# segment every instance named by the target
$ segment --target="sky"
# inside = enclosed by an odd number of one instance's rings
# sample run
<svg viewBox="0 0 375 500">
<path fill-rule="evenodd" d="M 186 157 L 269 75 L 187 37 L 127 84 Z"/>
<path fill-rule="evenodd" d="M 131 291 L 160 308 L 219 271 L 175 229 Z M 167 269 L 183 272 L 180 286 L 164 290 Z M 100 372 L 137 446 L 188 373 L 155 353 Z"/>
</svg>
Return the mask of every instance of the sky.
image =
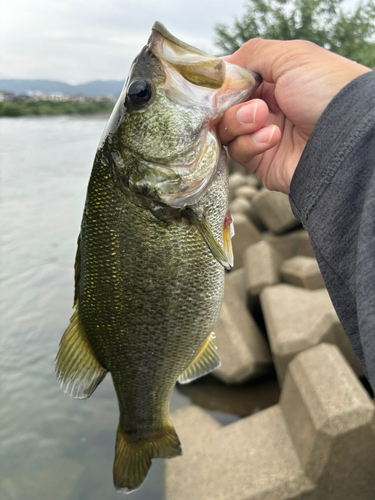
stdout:
<svg viewBox="0 0 375 500">
<path fill-rule="evenodd" d="M 214 34 L 214 27 L 218 22 L 231 24 L 235 17 L 243 17 L 245 0 L 3 0 L 0 22 L 0 78 L 45 79 L 75 84 L 84 83 L 94 80 L 125 80 L 132 61 L 147 41 L 154 21 L 161 21 L 171 33 L 186 42 L 203 50 L 213 53 L 218 50 L 213 44 Z"/>
<path fill-rule="evenodd" d="M 125 80 L 132 61 L 148 40 L 153 23 L 157 20 L 163 23 L 171 33 L 184 41 L 201 49 L 211 52 L 217 51 L 213 44 L 215 24 L 219 22 L 231 22 L 236 15 L 240 16 L 244 13 L 243 0 L 4 0 L 0 24 L 0 78 L 48 79 L 74 84 L 83 83 L 94 80 Z"/>
</svg>

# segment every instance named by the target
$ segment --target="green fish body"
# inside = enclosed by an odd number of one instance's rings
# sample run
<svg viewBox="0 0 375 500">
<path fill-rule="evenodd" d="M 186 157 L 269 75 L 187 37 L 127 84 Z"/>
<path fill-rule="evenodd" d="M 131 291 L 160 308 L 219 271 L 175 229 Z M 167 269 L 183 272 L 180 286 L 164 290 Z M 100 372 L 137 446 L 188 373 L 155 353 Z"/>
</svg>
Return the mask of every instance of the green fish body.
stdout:
<svg viewBox="0 0 375 500">
<path fill-rule="evenodd" d="M 261 81 L 257 76 L 201 52 L 177 40 L 161 24 L 155 23 L 149 42 L 134 62 L 127 82 L 112 115 L 97 152 L 89 182 L 75 265 L 75 311 L 61 341 L 56 363 L 57 376 L 65 391 L 78 398 L 88 398 L 107 373 L 111 372 L 119 403 L 120 412 L 114 468 L 114 482 L 117 489 L 128 492 L 138 488 L 145 478 L 154 458 L 170 458 L 181 454 L 180 442 L 169 418 L 169 401 L 176 381 L 186 383 L 218 367 L 220 363 L 211 333 L 219 313 L 224 287 L 224 268 L 231 266 L 230 221 L 227 212 L 227 177 L 226 156 L 217 137 L 215 124 L 227 108 L 247 98 Z"/>
</svg>

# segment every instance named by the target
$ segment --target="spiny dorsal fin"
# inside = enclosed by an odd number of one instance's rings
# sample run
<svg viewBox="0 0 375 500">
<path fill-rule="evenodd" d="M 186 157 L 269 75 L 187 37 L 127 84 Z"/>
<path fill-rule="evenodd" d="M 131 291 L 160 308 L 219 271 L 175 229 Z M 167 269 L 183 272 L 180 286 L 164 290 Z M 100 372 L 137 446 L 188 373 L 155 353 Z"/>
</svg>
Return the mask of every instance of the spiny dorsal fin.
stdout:
<svg viewBox="0 0 375 500">
<path fill-rule="evenodd" d="M 97 360 L 87 338 L 82 326 L 79 321 L 78 306 L 71 318 L 69 326 L 63 335 L 57 356 L 55 369 L 57 378 L 61 386 L 65 392 L 78 399 L 84 399 L 89 397 L 104 378 L 107 372 L 101 366 Z"/>
<path fill-rule="evenodd" d="M 184 212 L 187 216 L 192 224 L 195 225 L 212 254 L 215 258 L 225 269 L 229 270 L 233 267 L 228 260 L 228 258 L 226 254 L 219 244 L 215 239 L 203 214 L 198 214 L 190 207 L 185 207 Z"/>
<path fill-rule="evenodd" d="M 196 357 L 186 370 L 177 378 L 178 382 L 182 384 L 188 383 L 204 375 L 205 375 L 219 367 L 220 367 L 221 363 L 220 359 L 217 353 L 217 348 L 212 339 L 214 338 L 214 333 L 211 333 L 206 340 L 203 345 L 200 351 Z"/>
</svg>

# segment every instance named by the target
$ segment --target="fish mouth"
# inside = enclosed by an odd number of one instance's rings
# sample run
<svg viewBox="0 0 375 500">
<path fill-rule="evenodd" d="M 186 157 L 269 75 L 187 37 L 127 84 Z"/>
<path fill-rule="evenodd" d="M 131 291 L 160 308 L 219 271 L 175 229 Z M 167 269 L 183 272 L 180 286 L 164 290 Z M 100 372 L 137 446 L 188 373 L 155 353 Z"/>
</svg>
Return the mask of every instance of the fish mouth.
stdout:
<svg viewBox="0 0 375 500">
<path fill-rule="evenodd" d="M 206 57 L 213 58 L 209 54 L 202 51 L 193 46 L 190 45 L 182 41 L 170 33 L 163 24 L 156 20 L 152 27 L 152 31 L 158 32 L 165 40 L 167 40 L 181 48 L 184 49 L 190 53 L 201 55 Z"/>
<path fill-rule="evenodd" d="M 223 85 L 225 78 L 225 62 L 183 42 L 175 37 L 159 22 L 155 22 L 152 28 L 152 33 L 149 43 L 154 54 L 164 65 L 168 64 L 175 68 L 186 80 L 196 85 L 209 88 L 218 89 Z"/>
<path fill-rule="evenodd" d="M 247 100 L 262 82 L 262 78 L 258 74 L 227 62 L 217 57 L 210 55 L 183 42 L 174 36 L 159 22 L 154 23 L 148 45 L 153 55 L 161 62 L 165 75 L 164 91 L 166 96 L 176 104 L 192 107 L 206 108 L 206 119 L 201 133 L 200 148 L 197 152 L 194 162 L 185 165 L 180 162 L 176 165 L 170 165 L 166 167 L 175 173 L 175 180 L 162 182 L 157 187 L 159 200 L 173 207 L 178 208 L 196 203 L 206 191 L 215 177 L 219 164 L 221 153 L 221 145 L 216 128 L 226 110 L 236 104 Z"/>
<path fill-rule="evenodd" d="M 165 85 L 165 92 L 171 100 L 189 105 L 195 105 L 212 109 L 211 122 L 220 118 L 229 107 L 248 99 L 261 83 L 262 79 L 259 74 L 229 63 L 219 58 L 206 53 L 189 45 L 173 36 L 160 22 L 155 22 L 148 44 L 152 52 L 162 63 L 166 78 Z"/>
</svg>

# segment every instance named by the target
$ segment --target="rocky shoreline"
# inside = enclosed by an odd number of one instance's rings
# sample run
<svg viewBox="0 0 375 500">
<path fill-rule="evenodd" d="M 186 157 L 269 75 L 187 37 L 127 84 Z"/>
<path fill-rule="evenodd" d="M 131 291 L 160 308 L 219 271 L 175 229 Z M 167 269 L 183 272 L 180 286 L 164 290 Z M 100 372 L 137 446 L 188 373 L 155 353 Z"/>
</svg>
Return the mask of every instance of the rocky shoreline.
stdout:
<svg viewBox="0 0 375 500">
<path fill-rule="evenodd" d="M 222 366 L 212 374 L 228 385 L 261 378 L 275 368 L 281 391 L 279 403 L 224 427 L 198 407 L 183 408 L 171 416 L 181 440 L 184 453 L 182 458 L 166 461 L 166 500 L 182 500 L 194 498 L 201 500 L 283 500 L 291 499 L 332 500 L 374 499 L 375 487 L 375 406 L 359 379 L 363 374 L 330 301 L 306 232 L 292 214 L 287 196 L 264 189 L 255 177 L 238 171 L 233 166 L 229 181 L 230 205 L 236 233 L 233 242 L 235 267 L 226 277 L 224 300 L 219 319 L 214 329 Z"/>
</svg>

